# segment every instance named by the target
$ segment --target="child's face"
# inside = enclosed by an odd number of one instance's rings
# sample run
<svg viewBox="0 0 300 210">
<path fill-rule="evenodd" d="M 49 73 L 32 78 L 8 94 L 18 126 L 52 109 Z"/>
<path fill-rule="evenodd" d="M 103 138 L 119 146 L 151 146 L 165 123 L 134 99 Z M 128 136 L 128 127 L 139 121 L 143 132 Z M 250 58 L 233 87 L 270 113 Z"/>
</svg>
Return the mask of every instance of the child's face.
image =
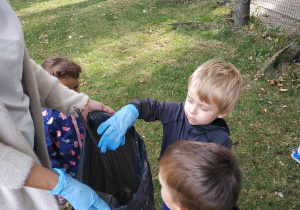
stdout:
<svg viewBox="0 0 300 210">
<path fill-rule="evenodd" d="M 75 91 L 79 93 L 80 91 L 79 82 L 79 78 L 76 79 L 70 76 L 66 76 L 68 77 L 61 78 L 59 79 L 60 83 L 64 85 L 70 89 Z"/>
<path fill-rule="evenodd" d="M 160 171 L 158 175 L 158 176 L 160 184 L 161 184 L 161 195 L 162 199 L 167 206 L 170 210 L 179 210 L 181 209 L 173 200 L 169 189 L 161 175 Z"/>
<path fill-rule="evenodd" d="M 190 85 L 188 89 L 187 98 L 186 98 L 184 110 L 190 124 L 195 125 L 205 125 L 209 124 L 215 119 L 218 117 L 221 118 L 225 116 L 227 114 L 220 114 L 217 105 L 212 102 L 208 104 L 200 100 L 197 94 L 196 90 L 194 86 Z"/>
</svg>

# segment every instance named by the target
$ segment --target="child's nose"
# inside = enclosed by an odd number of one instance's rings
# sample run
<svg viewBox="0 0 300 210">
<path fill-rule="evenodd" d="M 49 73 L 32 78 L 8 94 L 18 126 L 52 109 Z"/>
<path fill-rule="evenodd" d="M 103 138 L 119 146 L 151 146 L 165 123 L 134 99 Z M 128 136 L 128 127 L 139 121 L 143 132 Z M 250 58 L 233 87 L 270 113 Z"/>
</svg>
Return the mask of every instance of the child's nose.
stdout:
<svg viewBox="0 0 300 210">
<path fill-rule="evenodd" d="M 192 105 L 190 109 L 190 113 L 195 114 L 196 114 L 196 105 Z"/>
</svg>

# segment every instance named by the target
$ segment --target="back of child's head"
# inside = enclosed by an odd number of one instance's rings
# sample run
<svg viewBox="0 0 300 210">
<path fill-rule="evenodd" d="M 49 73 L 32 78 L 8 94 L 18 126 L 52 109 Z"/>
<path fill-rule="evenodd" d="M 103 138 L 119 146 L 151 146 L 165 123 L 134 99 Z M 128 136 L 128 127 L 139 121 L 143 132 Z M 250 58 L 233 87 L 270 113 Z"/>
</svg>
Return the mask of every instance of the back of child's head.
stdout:
<svg viewBox="0 0 300 210">
<path fill-rule="evenodd" d="M 239 98 L 241 94 L 242 86 L 242 79 L 241 75 L 239 71 L 236 67 L 229 63 L 222 62 L 217 60 L 211 60 L 204 63 L 194 71 L 194 72 L 189 78 L 188 83 L 189 87 L 192 86 L 197 89 L 196 90 L 200 100 L 205 102 L 209 104 L 212 102 L 218 106 L 220 113 L 228 113 L 232 111 Z"/>
<path fill-rule="evenodd" d="M 44 62 L 42 65 L 42 66 L 49 74 L 54 76 L 58 78 L 59 79 L 69 77 L 76 79 L 78 78 L 81 72 L 81 67 L 75 63 L 66 58 L 62 56 L 51 56 L 51 57 L 44 61 Z"/>
<path fill-rule="evenodd" d="M 160 176 L 168 188 L 172 198 L 172 201 L 186 210 L 215 210 L 219 209 L 226 210 L 230 210 L 233 208 L 237 201 L 241 191 L 241 173 L 238 162 L 233 153 L 228 149 L 222 146 L 212 143 L 207 143 L 185 140 L 181 140 L 169 146 L 164 153 L 158 164 Z"/>
</svg>

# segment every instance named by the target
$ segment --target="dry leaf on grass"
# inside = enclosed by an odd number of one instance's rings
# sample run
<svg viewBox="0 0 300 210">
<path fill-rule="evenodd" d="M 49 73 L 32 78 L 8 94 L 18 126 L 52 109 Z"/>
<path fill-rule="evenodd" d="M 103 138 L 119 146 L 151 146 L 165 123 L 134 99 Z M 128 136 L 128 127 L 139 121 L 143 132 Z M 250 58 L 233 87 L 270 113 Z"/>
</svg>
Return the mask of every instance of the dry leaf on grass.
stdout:
<svg viewBox="0 0 300 210">
<path fill-rule="evenodd" d="M 280 192 L 275 192 L 275 195 L 277 195 L 282 198 L 283 196 L 284 195 Z"/>
<path fill-rule="evenodd" d="M 281 89 L 278 91 L 283 92 L 285 92 L 289 90 L 287 89 Z"/>
</svg>

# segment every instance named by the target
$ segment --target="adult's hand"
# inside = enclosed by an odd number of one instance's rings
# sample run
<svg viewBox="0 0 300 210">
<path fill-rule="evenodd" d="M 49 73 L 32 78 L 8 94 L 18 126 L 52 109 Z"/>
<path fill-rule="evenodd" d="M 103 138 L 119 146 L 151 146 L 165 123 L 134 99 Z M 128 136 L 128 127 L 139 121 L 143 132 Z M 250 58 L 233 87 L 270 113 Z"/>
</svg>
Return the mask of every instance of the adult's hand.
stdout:
<svg viewBox="0 0 300 210">
<path fill-rule="evenodd" d="M 92 210 L 96 209 L 103 210 L 110 210 L 110 207 L 102 200 L 99 197 L 94 190 L 93 190 L 88 186 L 72 178 L 70 175 L 66 174 L 64 169 L 60 169 L 54 168 L 53 171 L 59 174 L 59 180 L 57 185 L 53 190 L 49 191 L 48 192 L 52 194 L 59 195 L 63 197 L 67 200 L 69 201 L 69 202 L 75 210 Z"/>
<path fill-rule="evenodd" d="M 84 105 L 83 109 L 82 114 L 86 121 L 88 113 L 95 110 L 98 110 L 113 114 L 116 112 L 111 108 L 108 106 L 107 106 L 100 102 L 93 100 L 89 99 L 87 104 Z"/>
</svg>

